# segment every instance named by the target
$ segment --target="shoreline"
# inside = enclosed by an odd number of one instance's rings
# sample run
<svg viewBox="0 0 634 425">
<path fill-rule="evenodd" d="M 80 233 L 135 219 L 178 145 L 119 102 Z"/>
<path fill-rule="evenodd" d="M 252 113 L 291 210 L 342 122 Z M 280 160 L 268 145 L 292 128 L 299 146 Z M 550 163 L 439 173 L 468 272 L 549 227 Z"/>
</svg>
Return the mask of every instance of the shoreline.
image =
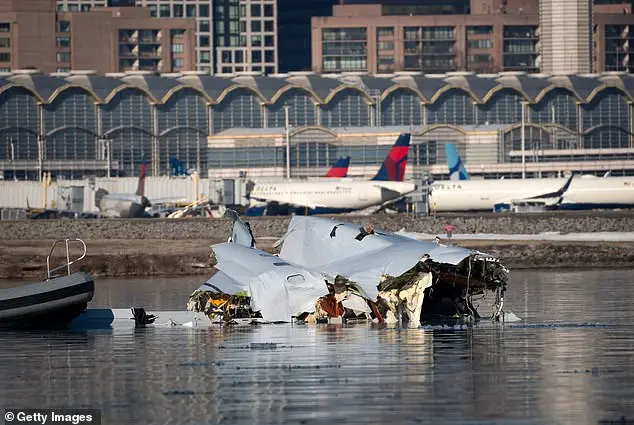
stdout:
<svg viewBox="0 0 634 425">
<path fill-rule="evenodd" d="M 86 271 L 96 278 L 137 277 L 200 275 L 210 276 L 213 269 L 210 246 L 223 240 L 195 239 L 86 239 L 87 256 L 73 267 L 73 271 Z M 524 269 L 561 269 L 634 268 L 634 242 L 502 240 L 461 239 L 457 240 L 441 239 L 442 244 L 461 246 L 479 250 L 498 257 L 510 271 Z M 46 277 L 46 258 L 53 243 L 53 239 L 31 239 L 27 240 L 0 240 L 0 280 L 22 280 L 37 281 Z M 270 252 L 275 238 L 260 237 L 257 247 Z M 63 264 L 63 247 L 58 247 L 57 255 L 51 259 L 51 266 Z M 76 249 L 71 249 L 71 258 L 81 253 Z"/>
</svg>

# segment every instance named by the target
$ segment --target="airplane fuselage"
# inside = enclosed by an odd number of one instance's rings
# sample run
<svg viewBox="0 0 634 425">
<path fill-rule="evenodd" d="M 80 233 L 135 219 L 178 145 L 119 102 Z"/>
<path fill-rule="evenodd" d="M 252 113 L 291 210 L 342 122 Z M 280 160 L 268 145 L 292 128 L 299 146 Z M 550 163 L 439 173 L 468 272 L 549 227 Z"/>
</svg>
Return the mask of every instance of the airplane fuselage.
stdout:
<svg viewBox="0 0 634 425">
<path fill-rule="evenodd" d="M 128 194 L 107 194 L 102 197 L 98 205 L 99 210 L 102 216 L 114 218 L 127 218 L 144 217 L 145 215 L 146 202 L 144 202 L 144 198 L 138 195 Z"/>
<path fill-rule="evenodd" d="M 492 211 L 496 204 L 529 198 L 556 191 L 565 183 L 566 178 L 545 178 L 538 179 L 469 180 L 463 181 L 442 181 L 432 184 L 429 200 L 430 209 L 440 212 L 459 211 Z M 575 177 L 557 209 L 627 208 L 634 207 L 634 177 L 582 178 Z"/>
<path fill-rule="evenodd" d="M 363 209 L 372 206 L 378 205 L 398 198 L 414 191 L 416 187 L 414 183 L 391 181 L 358 181 L 329 179 L 329 181 L 314 181 L 270 183 L 256 184 L 250 193 L 251 201 L 268 202 L 275 202 L 281 204 L 286 204 L 314 209 L 351 210 Z"/>
</svg>

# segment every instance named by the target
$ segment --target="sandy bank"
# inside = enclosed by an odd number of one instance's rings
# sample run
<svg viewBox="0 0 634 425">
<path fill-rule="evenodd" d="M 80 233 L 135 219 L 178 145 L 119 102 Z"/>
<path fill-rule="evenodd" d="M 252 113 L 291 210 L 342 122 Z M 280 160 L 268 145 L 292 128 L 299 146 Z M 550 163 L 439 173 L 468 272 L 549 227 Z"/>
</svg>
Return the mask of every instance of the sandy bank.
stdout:
<svg viewBox="0 0 634 425">
<path fill-rule="evenodd" d="M 209 239 L 170 240 L 146 239 L 85 239 L 88 249 L 87 257 L 79 263 L 74 270 L 84 270 L 96 277 L 147 276 L 177 276 L 198 274 L 208 276 L 212 271 L 212 263 L 210 258 Z M 449 242 L 453 244 L 478 249 L 497 256 L 511 269 L 538 268 L 634 267 L 634 242 L 578 242 L 461 240 Z M 53 240 L 40 239 L 36 240 L 0 240 L 0 279 L 40 279 L 46 275 L 46 256 Z M 259 240 L 259 247 L 270 251 L 274 239 Z M 51 264 L 60 264 L 62 257 L 56 257 Z"/>
</svg>

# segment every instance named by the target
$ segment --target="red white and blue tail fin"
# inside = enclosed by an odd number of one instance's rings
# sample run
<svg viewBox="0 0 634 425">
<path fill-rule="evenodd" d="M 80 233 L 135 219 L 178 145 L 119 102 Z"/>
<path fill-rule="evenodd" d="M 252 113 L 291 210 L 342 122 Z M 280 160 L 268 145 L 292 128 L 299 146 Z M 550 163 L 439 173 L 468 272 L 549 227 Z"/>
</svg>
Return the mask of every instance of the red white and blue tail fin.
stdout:
<svg viewBox="0 0 634 425">
<path fill-rule="evenodd" d="M 406 133 L 398 136 L 397 140 L 392 147 L 378 172 L 371 180 L 388 181 L 403 181 L 404 177 L 411 135 L 412 134 Z"/>
<path fill-rule="evenodd" d="M 333 178 L 342 178 L 347 176 L 349 166 L 350 162 L 350 156 L 345 157 L 341 157 L 337 159 L 337 160 L 330 169 L 326 175 L 326 177 Z"/>
</svg>

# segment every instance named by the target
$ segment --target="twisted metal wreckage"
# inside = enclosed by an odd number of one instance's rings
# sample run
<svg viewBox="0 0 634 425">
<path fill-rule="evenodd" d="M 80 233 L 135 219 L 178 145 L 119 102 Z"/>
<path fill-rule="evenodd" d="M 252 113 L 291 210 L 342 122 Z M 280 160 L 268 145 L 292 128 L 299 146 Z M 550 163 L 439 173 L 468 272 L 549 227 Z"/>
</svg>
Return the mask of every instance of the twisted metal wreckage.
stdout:
<svg viewBox="0 0 634 425">
<path fill-rule="evenodd" d="M 416 240 L 401 236 L 326 218 L 295 216 L 291 219 L 286 234 L 274 244 L 274 249 L 281 248 L 279 254 L 272 254 L 258 249 L 249 225 L 241 221 L 235 212 L 228 210 L 226 214 L 234 221 L 230 241 L 211 246 L 217 262 L 215 274 L 191 295 L 187 307 L 191 311 L 203 312 L 213 321 L 220 323 L 259 322 L 309 322 L 351 320 L 370 320 L 374 322 L 398 323 L 414 328 L 426 323 L 469 323 L 481 317 L 474 305 L 474 297 L 493 293 L 491 320 L 503 320 L 503 303 L 509 272 L 496 258 L 475 250 Z"/>
</svg>

